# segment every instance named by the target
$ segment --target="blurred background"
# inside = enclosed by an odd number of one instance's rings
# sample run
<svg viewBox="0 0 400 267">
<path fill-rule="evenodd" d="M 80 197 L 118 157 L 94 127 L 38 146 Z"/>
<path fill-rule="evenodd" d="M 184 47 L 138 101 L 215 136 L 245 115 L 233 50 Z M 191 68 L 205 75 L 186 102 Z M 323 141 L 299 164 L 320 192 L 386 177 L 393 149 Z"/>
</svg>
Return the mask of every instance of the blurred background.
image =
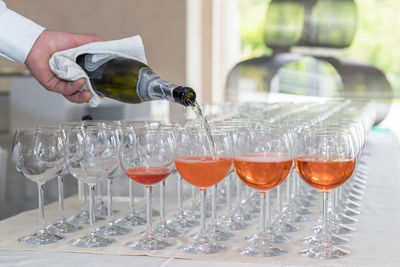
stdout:
<svg viewBox="0 0 400 267">
<path fill-rule="evenodd" d="M 106 40 L 118 39 L 138 34 L 142 36 L 149 66 L 168 81 L 193 87 L 197 91 L 199 101 L 203 106 L 231 101 L 299 101 L 316 97 L 333 97 L 375 101 L 378 109 L 380 130 L 390 129 L 400 135 L 400 125 L 397 121 L 400 114 L 400 104 L 397 99 L 400 94 L 400 34 L 396 33 L 400 26 L 400 2 L 396 0 L 237 0 L 113 0 L 68 0 L 5 0 L 7 7 L 29 18 L 47 28 L 79 33 L 99 34 Z M 13 132 L 18 128 L 68 121 L 77 121 L 89 114 L 95 119 L 159 119 L 182 120 L 186 117 L 183 107 L 161 101 L 136 105 L 126 105 L 107 99 L 96 109 L 70 103 L 60 96 L 46 91 L 29 74 L 22 65 L 0 57 L 0 148 L 0 207 L 0 219 L 36 207 L 36 185 L 15 172 L 10 159 Z M 46 201 L 51 202 L 57 199 L 57 184 L 53 181 L 47 185 Z M 66 196 L 76 193 L 75 180 L 66 178 Z"/>
</svg>

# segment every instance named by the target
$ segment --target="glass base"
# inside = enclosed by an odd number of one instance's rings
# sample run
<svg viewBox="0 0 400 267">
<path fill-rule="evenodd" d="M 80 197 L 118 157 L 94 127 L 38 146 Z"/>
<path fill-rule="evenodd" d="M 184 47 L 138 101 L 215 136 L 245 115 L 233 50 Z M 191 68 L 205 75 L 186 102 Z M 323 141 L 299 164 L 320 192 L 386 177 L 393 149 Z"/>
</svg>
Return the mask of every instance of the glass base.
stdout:
<svg viewBox="0 0 400 267">
<path fill-rule="evenodd" d="M 358 203 L 350 201 L 350 202 L 347 203 L 347 207 L 351 209 L 356 209 L 361 208 L 362 205 Z"/>
<path fill-rule="evenodd" d="M 258 216 L 257 214 L 248 212 L 241 207 L 236 207 L 234 210 L 234 216 L 237 220 L 242 221 L 250 221 L 255 220 L 259 217 Z"/>
<path fill-rule="evenodd" d="M 111 245 L 115 243 L 116 241 L 115 239 L 109 238 L 104 237 L 97 233 L 88 233 L 87 235 L 81 238 L 71 240 L 69 243 L 70 245 L 78 247 L 92 248 L 99 247 L 103 247 Z"/>
<path fill-rule="evenodd" d="M 48 226 L 47 229 L 53 233 L 69 233 L 78 231 L 82 229 L 82 227 L 81 226 L 70 223 L 65 219 L 59 219 L 53 224 Z"/>
<path fill-rule="evenodd" d="M 239 249 L 239 253 L 243 255 L 257 257 L 269 257 L 280 256 L 285 254 L 289 252 L 285 249 L 281 248 L 271 245 L 267 240 L 259 240 L 258 242 L 248 247 L 243 248 Z"/>
<path fill-rule="evenodd" d="M 215 241 L 208 240 L 204 238 L 198 238 L 198 239 L 191 242 L 179 248 L 180 251 L 182 252 L 194 254 L 210 254 L 219 253 L 224 251 L 228 248 L 224 246 L 214 242 Z"/>
<path fill-rule="evenodd" d="M 65 239 L 65 237 L 49 232 L 51 231 L 45 230 L 38 230 L 38 231 L 33 234 L 34 235 L 24 236 L 19 238 L 18 241 L 23 244 L 36 245 L 49 244 L 59 242 Z"/>
<path fill-rule="evenodd" d="M 194 220 L 190 217 L 187 216 L 183 213 L 177 213 L 172 219 L 167 222 L 167 224 L 173 226 L 171 227 L 189 228 L 194 227 L 199 225 L 199 221 Z"/>
<path fill-rule="evenodd" d="M 175 227 L 170 226 L 165 222 L 160 222 L 155 228 L 153 231 L 156 236 L 163 238 L 174 238 L 183 236 L 184 233 L 178 229 L 173 228 Z"/>
<path fill-rule="evenodd" d="M 186 210 L 185 212 L 184 210 L 184 215 L 188 217 L 193 219 L 194 220 L 199 220 L 200 218 L 200 213 L 199 211 L 191 210 Z"/>
<path fill-rule="evenodd" d="M 226 241 L 233 240 L 236 238 L 235 234 L 232 233 L 227 231 L 222 230 L 219 226 L 215 225 L 214 226 L 210 225 L 207 231 L 207 237 L 209 240 L 220 241 Z M 199 232 L 198 234 L 192 235 L 192 238 L 195 240 L 199 239 Z"/>
<path fill-rule="evenodd" d="M 142 237 L 140 240 L 126 243 L 126 247 L 129 248 L 139 250 L 158 250 L 167 248 L 173 246 L 173 243 L 170 242 L 166 240 L 158 238 L 154 233 L 150 233 L 146 232 Z"/>
<path fill-rule="evenodd" d="M 344 213 L 345 215 L 350 216 L 355 216 L 360 215 L 360 212 L 354 209 L 349 208 L 348 207 Z"/>
<path fill-rule="evenodd" d="M 120 236 L 128 234 L 133 231 L 132 230 L 128 228 L 122 227 L 118 225 L 113 222 L 107 222 L 106 225 L 102 226 L 97 229 L 97 233 L 98 233 L 104 236 Z"/>
<path fill-rule="evenodd" d="M 96 203 L 95 210 L 95 215 L 98 216 L 107 216 L 108 214 L 108 210 L 105 206 L 103 201 L 102 201 L 97 204 Z"/>
<path fill-rule="evenodd" d="M 74 216 L 67 219 L 68 222 L 72 224 L 78 225 L 83 224 L 89 224 L 89 221 L 90 219 L 88 211 L 84 210 L 79 214 Z M 95 223 L 96 223 L 104 221 L 104 219 L 103 217 L 95 216 Z"/>
<path fill-rule="evenodd" d="M 347 238 L 343 237 L 330 233 L 327 235 L 328 239 L 328 243 L 332 245 L 343 245 L 348 243 L 351 241 Z M 315 236 L 310 236 L 303 239 L 302 242 L 307 244 L 318 245 L 321 243 L 321 234 L 319 234 Z"/>
<path fill-rule="evenodd" d="M 242 222 L 238 220 L 233 216 L 232 215 L 228 216 L 229 215 L 223 215 L 218 222 L 218 227 L 219 225 L 222 229 L 229 230 L 241 230 L 246 229 L 249 225 L 248 223 Z"/>
<path fill-rule="evenodd" d="M 353 218 L 344 214 L 339 214 L 338 216 L 338 220 L 339 219 L 341 223 L 346 224 L 353 224 L 359 221 L 355 218 Z"/>
<path fill-rule="evenodd" d="M 321 245 L 318 246 L 300 251 L 300 254 L 307 257 L 321 259 L 335 259 L 350 255 L 350 252 L 346 250 L 330 245 L 328 245 L 324 247 Z"/>
<path fill-rule="evenodd" d="M 301 215 L 309 215 L 314 213 L 313 211 L 308 208 L 304 207 L 300 208 L 297 210 L 297 212 L 300 216 Z"/>
<path fill-rule="evenodd" d="M 138 217 L 139 216 L 145 218 L 147 215 L 146 207 L 145 207 L 141 209 L 137 212 Z M 158 210 L 152 209 L 152 217 L 155 217 L 160 216 L 160 212 Z"/>
<path fill-rule="evenodd" d="M 251 243 L 256 243 L 261 241 L 259 240 L 267 240 L 271 243 L 287 243 L 291 241 L 292 240 L 289 236 L 273 231 L 269 231 L 267 234 L 263 235 L 261 233 L 248 235 L 245 238 L 245 240 Z"/>
<path fill-rule="evenodd" d="M 288 222 L 291 223 L 301 223 L 309 221 L 309 218 L 308 218 L 296 213 L 291 214 L 287 215 L 289 217 Z"/>
<path fill-rule="evenodd" d="M 250 213 L 254 213 L 259 214 L 260 210 L 259 203 L 259 199 L 253 199 L 250 197 L 246 199 L 242 202 L 242 207 Z"/>
<path fill-rule="evenodd" d="M 142 225 L 146 224 L 146 219 L 143 218 L 139 216 L 135 213 L 129 213 L 124 217 L 120 218 L 115 221 L 116 224 L 122 226 L 133 226 Z"/>
<path fill-rule="evenodd" d="M 328 226 L 328 231 L 332 233 L 341 235 L 344 234 L 349 234 L 355 232 L 355 229 L 342 224 L 329 223 Z M 312 230 L 315 233 L 320 233 L 322 228 L 322 226 L 315 226 L 317 227 L 313 227 Z"/>
<path fill-rule="evenodd" d="M 286 233 L 295 232 L 300 230 L 300 227 L 294 225 L 287 222 L 287 220 L 280 218 L 277 219 L 276 218 L 273 224 L 273 227 L 281 232 Z"/>
</svg>

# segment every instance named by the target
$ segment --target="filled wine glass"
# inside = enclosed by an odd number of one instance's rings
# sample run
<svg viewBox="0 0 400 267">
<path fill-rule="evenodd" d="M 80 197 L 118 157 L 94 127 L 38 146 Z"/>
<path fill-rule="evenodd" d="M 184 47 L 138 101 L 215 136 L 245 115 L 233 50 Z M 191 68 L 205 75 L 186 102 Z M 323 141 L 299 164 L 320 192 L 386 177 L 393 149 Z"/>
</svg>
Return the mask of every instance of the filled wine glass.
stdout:
<svg viewBox="0 0 400 267">
<path fill-rule="evenodd" d="M 172 139 L 162 135 L 157 129 L 141 128 L 138 127 L 133 130 L 127 129 L 123 131 L 123 142 L 120 151 L 120 165 L 125 174 L 130 178 L 139 183 L 145 185 L 146 193 L 147 228 L 145 232 L 139 240 L 126 243 L 126 247 L 133 249 L 144 250 L 157 250 L 167 248 L 173 245 L 173 243 L 157 236 L 153 231 L 152 224 L 152 191 L 153 185 L 162 181 L 170 175 L 173 169 L 174 151 L 174 144 Z"/>
<path fill-rule="evenodd" d="M 185 129 L 180 129 L 177 135 L 177 144 L 176 151 L 175 166 L 180 175 L 189 183 L 199 188 L 201 197 L 200 202 L 200 232 L 193 241 L 181 247 L 180 250 L 184 252 L 198 254 L 209 254 L 223 251 L 227 248 L 211 240 L 207 234 L 206 227 L 206 213 L 205 209 L 206 203 L 206 193 L 208 188 L 220 182 L 227 175 L 232 164 L 231 155 L 229 148 L 228 139 L 226 133 L 214 131 L 209 137 L 205 130 L 197 128 L 187 128 Z"/>
<path fill-rule="evenodd" d="M 281 131 L 274 131 L 264 127 L 260 129 L 242 129 L 237 135 L 233 148 L 233 165 L 236 172 L 239 177 L 246 185 L 255 189 L 260 193 L 260 233 L 251 236 L 255 243 L 247 247 L 239 249 L 239 253 L 250 256 L 266 257 L 277 256 L 287 253 L 286 249 L 272 245 L 274 237 L 272 229 L 270 203 L 268 195 L 268 191 L 278 186 L 285 180 L 289 173 L 292 166 L 292 153 L 288 135 Z"/>
<path fill-rule="evenodd" d="M 61 131 L 56 129 L 52 130 L 46 129 L 29 129 L 25 130 L 17 130 L 14 139 L 13 146 L 13 161 L 17 170 L 18 170 L 27 178 L 37 183 L 38 188 L 39 210 L 39 225 L 38 229 L 34 234 L 22 237 L 17 240 L 24 244 L 46 244 L 58 242 L 64 239 L 65 237 L 55 234 L 46 229 L 44 221 L 44 195 L 43 197 L 44 184 L 50 180 L 56 178 L 58 174 L 62 171 L 64 164 L 64 155 L 63 150 L 64 142 Z"/>
<path fill-rule="evenodd" d="M 306 183 L 322 192 L 323 203 L 322 218 L 322 226 L 321 231 L 322 235 L 320 243 L 316 246 L 311 248 L 305 249 L 300 252 L 302 255 L 314 258 L 327 259 L 337 258 L 351 254 L 347 250 L 336 247 L 330 243 L 327 233 L 328 213 L 328 195 L 329 191 L 345 183 L 353 173 L 355 165 L 355 154 L 353 144 L 348 132 L 339 130 L 335 132 L 314 129 L 304 130 L 298 134 L 295 151 L 295 163 L 296 169 L 300 176 Z"/>
<path fill-rule="evenodd" d="M 69 171 L 75 178 L 84 181 L 89 187 L 89 206 L 90 224 L 88 234 L 81 238 L 71 240 L 69 244 L 73 246 L 82 247 L 102 247 L 110 245 L 114 243 L 115 239 L 104 237 L 97 233 L 94 226 L 95 220 L 95 187 L 97 183 L 107 180 L 108 176 L 115 171 L 118 165 L 118 150 L 115 132 L 110 129 L 99 126 L 95 127 L 72 129 L 67 131 L 65 161 Z"/>
</svg>

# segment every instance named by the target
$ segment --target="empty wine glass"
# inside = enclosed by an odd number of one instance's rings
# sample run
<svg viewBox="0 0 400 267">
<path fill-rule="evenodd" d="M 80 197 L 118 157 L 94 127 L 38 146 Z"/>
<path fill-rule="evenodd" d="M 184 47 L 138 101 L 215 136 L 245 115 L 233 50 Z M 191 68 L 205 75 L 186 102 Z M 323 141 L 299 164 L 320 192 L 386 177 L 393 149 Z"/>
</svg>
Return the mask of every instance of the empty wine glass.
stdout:
<svg viewBox="0 0 400 267">
<path fill-rule="evenodd" d="M 323 207 L 322 214 L 323 218 L 321 231 L 322 235 L 320 243 L 316 246 L 311 248 L 305 249 L 300 252 L 302 255 L 314 258 L 327 259 L 338 258 L 349 254 L 350 252 L 340 248 L 336 247 L 330 243 L 327 233 L 328 207 L 328 195 L 329 191 L 341 185 L 347 181 L 352 174 L 355 166 L 355 154 L 351 138 L 347 132 L 336 131 L 336 132 L 313 129 L 300 132 L 296 141 L 296 148 L 295 163 L 297 171 L 302 179 L 308 184 L 322 192 L 323 202 Z"/>
<path fill-rule="evenodd" d="M 70 173 L 77 179 L 84 181 L 89 187 L 89 208 L 90 220 L 89 233 L 85 236 L 81 238 L 71 240 L 69 244 L 73 246 L 82 247 L 100 247 L 107 246 L 114 243 L 116 239 L 107 238 L 102 236 L 95 231 L 94 222 L 95 224 L 95 185 L 100 182 L 106 181 L 108 176 L 115 171 L 118 165 L 117 139 L 114 131 L 108 128 L 98 127 L 90 127 L 85 129 L 80 128 L 67 131 L 66 152 L 65 161 Z"/>
<path fill-rule="evenodd" d="M 63 146 L 64 146 L 62 134 L 60 130 L 36 129 L 29 129 L 25 130 L 17 130 L 14 138 L 13 147 L 13 162 L 17 170 L 21 171 L 25 177 L 37 183 L 38 188 L 39 210 L 39 226 L 37 231 L 31 235 L 19 238 L 18 241 L 24 244 L 47 244 L 61 241 L 65 237 L 52 233 L 46 229 L 44 221 L 44 199 L 43 192 L 45 183 L 54 178 L 62 171 L 64 162 Z"/>
<path fill-rule="evenodd" d="M 151 210 L 152 200 L 152 189 L 154 184 L 158 183 L 168 177 L 172 171 L 173 167 L 174 152 L 173 141 L 169 138 L 164 138 L 158 130 L 146 128 L 136 128 L 133 130 L 123 130 L 123 142 L 120 151 L 120 164 L 122 169 L 128 177 L 141 184 L 145 185 L 146 189 L 147 217 L 147 227 L 146 231 L 142 236 L 140 240 L 129 242 L 125 245 L 129 248 L 143 250 L 157 250 L 166 248 L 172 246 L 172 243 L 159 237 L 153 232 L 152 225 L 152 214 Z"/>
<path fill-rule="evenodd" d="M 165 194 L 166 180 L 163 180 L 160 184 L 160 222 L 155 226 L 154 232 L 157 236 L 165 238 L 178 237 L 183 235 L 183 232 L 180 227 L 172 223 L 167 223 L 165 216 Z M 159 138 L 167 141 L 171 143 L 175 148 L 175 138 L 172 126 L 165 124 L 161 124 L 158 129 L 158 134 Z M 175 168 L 172 170 L 176 172 Z"/>
<path fill-rule="evenodd" d="M 64 215 L 64 177 L 68 172 L 68 171 L 64 163 L 61 171 L 57 173 L 58 187 L 58 191 L 59 217 L 56 222 L 51 225 L 47 227 L 50 231 L 57 233 L 68 233 L 77 231 L 81 229 L 82 227 L 78 225 L 68 222 Z M 61 131 L 63 140 L 63 146 L 65 143 L 65 133 L 60 125 L 42 125 L 37 127 L 40 131 L 42 129 L 48 131 L 54 131 L 56 132 Z M 62 147 L 62 148 L 64 152 L 64 147 Z"/>
<path fill-rule="evenodd" d="M 118 225 L 114 220 L 113 215 L 114 212 L 113 207 L 113 203 L 112 186 L 114 178 L 123 175 L 123 172 L 119 165 L 113 172 L 108 175 L 107 183 L 107 195 L 108 199 L 107 216 L 107 220 L 105 224 L 97 229 L 97 232 L 105 236 L 116 236 L 125 235 L 133 231 L 129 228 Z M 114 121 L 103 126 L 106 127 L 111 131 L 115 133 L 116 140 L 118 149 L 121 145 L 122 133 L 122 124 L 118 121 Z M 119 157 L 119 150 L 116 150 L 115 151 L 115 157 Z M 97 186 L 101 184 L 102 183 L 98 183 Z"/>
</svg>

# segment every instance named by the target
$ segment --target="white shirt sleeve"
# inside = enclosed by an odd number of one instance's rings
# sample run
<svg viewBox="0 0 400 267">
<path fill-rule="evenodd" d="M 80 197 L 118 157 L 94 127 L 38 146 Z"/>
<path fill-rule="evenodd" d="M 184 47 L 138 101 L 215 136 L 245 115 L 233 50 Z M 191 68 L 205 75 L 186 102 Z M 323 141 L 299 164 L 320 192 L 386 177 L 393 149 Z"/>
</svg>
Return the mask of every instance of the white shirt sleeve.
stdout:
<svg viewBox="0 0 400 267">
<path fill-rule="evenodd" d="M 0 55 L 5 57 L 19 62 L 24 63 L 27 56 L 33 45 L 38 37 L 44 29 L 43 27 L 24 17 L 7 8 L 4 1 L 0 0 Z"/>
</svg>

